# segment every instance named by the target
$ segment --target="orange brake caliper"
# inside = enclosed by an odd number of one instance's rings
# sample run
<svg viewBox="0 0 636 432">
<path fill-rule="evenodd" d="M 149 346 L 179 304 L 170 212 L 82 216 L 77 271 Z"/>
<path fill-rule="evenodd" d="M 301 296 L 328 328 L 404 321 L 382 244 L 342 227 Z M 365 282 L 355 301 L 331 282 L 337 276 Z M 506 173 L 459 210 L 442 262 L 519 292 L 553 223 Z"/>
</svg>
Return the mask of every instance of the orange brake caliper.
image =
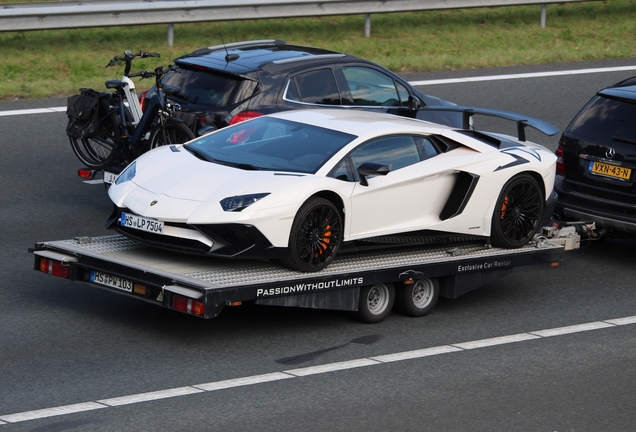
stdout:
<svg viewBox="0 0 636 432">
<path fill-rule="evenodd" d="M 504 199 L 504 200 L 501 207 L 501 219 L 503 219 L 505 215 L 508 206 L 509 200 L 510 199 L 506 196 Z"/>
</svg>

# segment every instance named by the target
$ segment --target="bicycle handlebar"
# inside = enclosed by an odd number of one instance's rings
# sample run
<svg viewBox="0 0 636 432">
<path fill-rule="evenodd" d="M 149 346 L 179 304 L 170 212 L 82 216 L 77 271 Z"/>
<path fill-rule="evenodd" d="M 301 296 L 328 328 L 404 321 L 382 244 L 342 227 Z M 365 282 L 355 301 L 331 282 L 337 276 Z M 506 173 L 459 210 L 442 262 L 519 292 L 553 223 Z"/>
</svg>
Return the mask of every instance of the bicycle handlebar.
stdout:
<svg viewBox="0 0 636 432">
<path fill-rule="evenodd" d="M 142 77 L 142 79 L 146 78 L 155 77 L 157 82 L 156 83 L 159 87 L 161 77 L 170 71 L 177 71 L 178 67 L 175 65 L 170 65 L 166 68 L 160 66 L 156 67 L 154 71 L 147 70 L 134 73 L 127 74 L 128 77 Z"/>
<path fill-rule="evenodd" d="M 136 58 L 160 57 L 160 53 L 150 53 L 146 51 L 141 50 L 137 53 L 133 53 L 129 51 L 125 51 L 123 57 L 117 56 L 113 57 L 105 67 L 111 67 L 116 66 L 119 61 L 123 61 L 125 64 L 124 76 L 131 76 L 130 72 L 132 60 Z M 138 74 L 133 76 L 139 76 Z"/>
</svg>

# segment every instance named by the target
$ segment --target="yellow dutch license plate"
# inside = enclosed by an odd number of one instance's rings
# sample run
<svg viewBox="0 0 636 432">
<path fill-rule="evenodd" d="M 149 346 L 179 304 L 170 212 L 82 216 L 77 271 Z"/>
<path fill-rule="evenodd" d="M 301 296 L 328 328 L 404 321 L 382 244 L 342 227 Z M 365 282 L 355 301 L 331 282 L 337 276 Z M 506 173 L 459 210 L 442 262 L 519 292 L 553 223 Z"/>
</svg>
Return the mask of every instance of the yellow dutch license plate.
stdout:
<svg viewBox="0 0 636 432">
<path fill-rule="evenodd" d="M 591 167 L 591 172 L 594 174 L 606 176 L 623 180 L 629 180 L 631 176 L 631 169 L 615 165 L 598 162 L 592 162 Z"/>
</svg>

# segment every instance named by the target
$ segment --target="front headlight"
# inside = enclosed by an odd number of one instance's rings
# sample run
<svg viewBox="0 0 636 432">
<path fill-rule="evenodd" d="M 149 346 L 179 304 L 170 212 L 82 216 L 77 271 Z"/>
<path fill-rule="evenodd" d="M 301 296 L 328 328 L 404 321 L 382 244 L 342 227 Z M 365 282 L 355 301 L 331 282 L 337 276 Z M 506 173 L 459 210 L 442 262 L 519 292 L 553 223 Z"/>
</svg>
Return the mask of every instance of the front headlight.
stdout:
<svg viewBox="0 0 636 432">
<path fill-rule="evenodd" d="M 251 194 L 224 198 L 224 199 L 219 202 L 224 211 L 233 212 L 239 212 L 263 198 L 271 193 L 259 193 L 257 194 Z"/>
<path fill-rule="evenodd" d="M 130 180 L 135 177 L 136 171 L 136 162 L 133 162 L 119 175 L 115 181 L 115 185 L 116 183 L 118 185 Z"/>
</svg>

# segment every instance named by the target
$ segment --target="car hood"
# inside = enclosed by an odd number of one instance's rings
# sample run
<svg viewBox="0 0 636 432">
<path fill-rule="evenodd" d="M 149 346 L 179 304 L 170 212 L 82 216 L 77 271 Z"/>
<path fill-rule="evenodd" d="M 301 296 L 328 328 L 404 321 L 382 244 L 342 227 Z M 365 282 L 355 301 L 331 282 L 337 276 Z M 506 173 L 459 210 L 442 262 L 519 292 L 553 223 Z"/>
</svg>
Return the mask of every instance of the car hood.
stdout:
<svg viewBox="0 0 636 432">
<path fill-rule="evenodd" d="M 275 186 L 270 183 L 289 183 L 289 177 L 304 177 L 303 173 L 283 173 L 271 171 L 253 170 L 246 170 L 202 160 L 197 158 L 182 147 L 178 147 L 178 151 L 162 151 L 156 152 L 137 165 L 137 172 L 132 182 L 150 193 L 167 196 L 172 198 L 202 202 L 216 200 L 222 195 L 220 199 L 230 196 L 262 191 Z"/>
<path fill-rule="evenodd" d="M 132 180 L 112 185 L 109 191 L 110 198 L 118 207 L 127 208 L 134 212 L 145 216 L 171 220 L 187 220 L 199 213 L 209 213 L 211 206 L 220 211 L 219 202 L 225 198 L 253 193 L 269 193 L 268 200 L 264 207 L 279 207 L 287 204 L 285 197 L 295 193 L 288 191 L 300 181 L 319 181 L 325 178 L 307 174 L 266 171 L 245 170 L 200 160 L 180 146 L 170 146 L 176 150 L 161 148 L 145 154 L 136 160 L 136 173 Z"/>
</svg>

